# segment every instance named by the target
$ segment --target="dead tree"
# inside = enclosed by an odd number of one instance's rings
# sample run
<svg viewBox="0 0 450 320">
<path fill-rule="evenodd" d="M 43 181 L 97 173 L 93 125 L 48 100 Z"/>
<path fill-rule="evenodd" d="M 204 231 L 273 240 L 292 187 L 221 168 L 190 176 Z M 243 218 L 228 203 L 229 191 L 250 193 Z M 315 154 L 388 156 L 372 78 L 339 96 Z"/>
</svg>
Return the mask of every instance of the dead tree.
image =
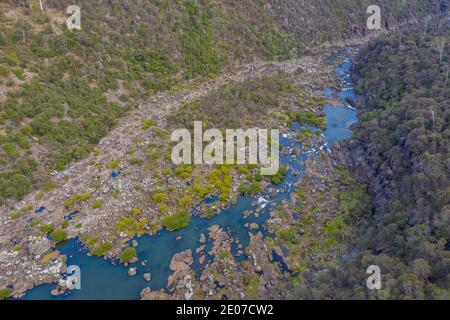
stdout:
<svg viewBox="0 0 450 320">
<path fill-rule="evenodd" d="M 436 38 L 435 38 L 431 45 L 433 49 L 439 53 L 439 64 L 443 63 L 442 62 L 443 56 L 445 50 L 446 44 L 447 41 L 445 37 L 438 37 Z"/>
</svg>

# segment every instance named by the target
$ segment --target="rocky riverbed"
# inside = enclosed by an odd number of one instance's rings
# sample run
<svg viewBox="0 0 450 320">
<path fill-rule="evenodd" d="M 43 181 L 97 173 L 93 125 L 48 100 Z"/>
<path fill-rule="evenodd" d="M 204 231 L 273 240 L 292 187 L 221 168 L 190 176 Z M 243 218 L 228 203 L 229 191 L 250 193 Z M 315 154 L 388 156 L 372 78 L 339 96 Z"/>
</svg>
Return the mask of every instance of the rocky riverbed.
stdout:
<svg viewBox="0 0 450 320">
<path fill-rule="evenodd" d="M 172 96 L 162 95 L 156 96 L 151 102 L 145 103 L 127 117 L 106 137 L 100 143 L 97 151 L 85 159 L 72 165 L 63 172 L 55 174 L 53 180 L 57 187 L 40 197 L 35 193 L 26 196 L 24 200 L 9 207 L 2 207 L 0 218 L 0 286 L 12 285 L 16 297 L 36 285 L 58 281 L 65 269 L 65 257 L 52 250 L 57 242 L 43 235 L 35 236 L 35 226 L 42 223 L 63 226 L 68 238 L 80 237 L 86 244 L 95 237 L 96 246 L 107 243 L 112 246 L 105 254 L 106 259 L 117 257 L 133 235 L 116 231 L 115 227 L 124 212 L 131 212 L 136 205 L 148 202 L 146 195 L 153 190 L 156 181 L 141 168 L 131 165 L 134 158 L 130 149 L 138 140 L 142 147 L 163 139 L 157 132 L 142 130 L 142 119 L 153 119 L 158 127 L 164 128 L 166 124 L 166 115 L 181 104 L 206 95 L 212 90 L 229 81 L 243 81 L 248 78 L 276 75 L 281 72 L 298 75 L 295 84 L 311 96 L 318 96 L 324 87 L 338 87 L 334 74 L 334 65 L 329 63 L 327 53 L 290 61 L 277 63 L 257 63 L 242 68 L 237 72 L 196 86 L 193 90 L 180 92 Z M 176 298 L 218 297 L 226 290 L 229 296 L 252 297 L 252 286 L 257 284 L 265 288 L 257 291 L 265 295 L 275 294 L 270 289 L 280 284 L 279 271 L 273 261 L 272 250 L 265 242 L 259 225 L 249 223 L 249 246 L 238 250 L 239 254 L 248 256 L 248 262 L 235 262 L 230 244 L 236 239 L 227 238 L 227 233 L 220 229 L 209 231 L 207 237 L 215 244 L 207 253 L 204 248 L 198 247 L 198 263 L 205 266 L 198 281 L 191 268 L 192 253 L 181 251 L 181 257 L 174 257 L 173 273 L 168 280 L 169 291 Z M 152 222 L 144 225 L 144 233 L 155 234 L 161 227 L 162 213 L 153 206 L 143 206 L 138 220 Z M 284 227 L 290 220 L 284 221 L 277 211 L 272 211 L 265 229 L 274 231 Z M 69 208 L 65 203 L 72 195 L 91 195 L 86 201 L 77 202 Z M 327 152 L 318 139 L 315 148 L 307 148 L 325 156 Z M 142 298 L 167 295 L 146 289 L 142 294 Z M 308 111 L 324 114 L 319 106 L 303 106 Z M 226 278 L 218 276 L 218 282 L 214 275 L 228 269 Z M 236 197 L 239 177 L 235 171 L 236 179 L 233 189 Z M 102 207 L 95 208 L 94 201 L 102 199 Z M 275 250 L 284 255 L 286 250 L 279 246 Z M 120 158 L 119 164 L 113 168 L 111 163 Z"/>
</svg>

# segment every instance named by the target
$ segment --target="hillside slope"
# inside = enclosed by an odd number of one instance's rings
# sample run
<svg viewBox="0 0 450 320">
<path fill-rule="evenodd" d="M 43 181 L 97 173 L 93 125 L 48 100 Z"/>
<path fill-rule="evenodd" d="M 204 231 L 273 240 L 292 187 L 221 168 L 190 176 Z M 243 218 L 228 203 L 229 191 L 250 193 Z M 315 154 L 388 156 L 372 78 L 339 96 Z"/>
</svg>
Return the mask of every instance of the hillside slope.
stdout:
<svg viewBox="0 0 450 320">
<path fill-rule="evenodd" d="M 283 59 L 296 57 L 309 51 L 312 46 L 328 41 L 364 34 L 368 1 L 255 1 L 198 1 L 194 0 L 140 1 L 75 1 L 82 9 L 82 31 L 68 32 L 65 26 L 65 10 L 73 1 L 45 0 L 42 13 L 37 0 L 7 0 L 0 3 L 0 156 L 0 204 L 14 203 L 32 189 L 40 188 L 44 191 L 52 189 L 51 176 L 71 162 L 85 157 L 122 117 L 153 93 L 170 90 L 176 91 L 186 87 L 186 80 L 216 77 L 218 73 L 235 65 L 257 59 Z M 439 11 L 443 1 L 405 1 L 381 1 L 386 27 Z"/>
<path fill-rule="evenodd" d="M 360 122 L 356 127 L 354 140 L 342 145 L 348 149 L 344 160 L 350 162 L 368 184 L 374 208 L 368 212 L 361 211 L 354 215 L 351 223 L 356 236 L 350 255 L 345 257 L 307 292 L 306 296 L 318 298 L 363 299 L 371 298 L 384 299 L 450 299 L 450 196 L 450 107 L 450 89 L 448 81 L 450 57 L 448 46 L 450 42 L 450 19 L 439 19 L 425 27 L 413 29 L 371 42 L 361 52 L 355 62 L 355 75 L 358 79 Z M 378 265 L 382 273 L 382 289 L 369 292 L 364 288 L 367 265 Z M 354 221 L 360 221 L 360 225 L 355 225 Z"/>
</svg>

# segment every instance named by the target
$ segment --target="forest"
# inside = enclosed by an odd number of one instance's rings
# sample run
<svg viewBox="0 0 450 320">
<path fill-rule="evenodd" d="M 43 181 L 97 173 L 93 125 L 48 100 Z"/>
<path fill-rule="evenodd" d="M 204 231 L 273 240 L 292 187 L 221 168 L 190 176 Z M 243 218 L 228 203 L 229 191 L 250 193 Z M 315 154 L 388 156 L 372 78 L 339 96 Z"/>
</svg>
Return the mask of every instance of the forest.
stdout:
<svg viewBox="0 0 450 320">
<path fill-rule="evenodd" d="M 362 182 L 368 183 L 373 209 L 355 218 L 352 227 L 357 237 L 352 241 L 350 253 L 342 257 L 335 267 L 319 276 L 319 281 L 299 294 L 310 298 L 367 299 L 450 299 L 450 89 L 448 81 L 450 57 L 450 28 L 448 19 L 427 24 L 423 27 L 394 34 L 386 38 L 370 42 L 357 56 L 353 72 L 360 98 L 357 104 L 360 111 L 360 122 L 355 128 L 356 133 L 351 141 L 345 143 L 352 164 L 357 167 Z M 366 270 L 368 265 L 379 265 L 382 276 L 382 290 L 369 291 L 365 288 Z"/>
</svg>

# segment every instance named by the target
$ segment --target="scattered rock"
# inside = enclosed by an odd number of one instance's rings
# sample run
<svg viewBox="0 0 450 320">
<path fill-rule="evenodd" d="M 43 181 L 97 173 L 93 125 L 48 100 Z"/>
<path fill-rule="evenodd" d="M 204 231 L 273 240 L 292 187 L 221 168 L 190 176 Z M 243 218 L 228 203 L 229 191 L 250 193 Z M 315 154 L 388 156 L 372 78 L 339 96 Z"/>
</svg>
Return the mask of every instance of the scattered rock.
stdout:
<svg viewBox="0 0 450 320">
<path fill-rule="evenodd" d="M 135 276 L 137 273 L 137 269 L 135 268 L 130 268 L 128 271 L 128 275 L 131 277 Z"/>
<path fill-rule="evenodd" d="M 151 281 L 151 273 L 145 273 L 143 276 L 143 277 L 147 282 Z"/>
<path fill-rule="evenodd" d="M 204 251 L 205 247 L 205 245 L 203 245 L 199 247 L 196 249 L 196 254 L 199 254 Z"/>
<path fill-rule="evenodd" d="M 250 229 L 255 230 L 259 229 L 259 228 L 258 224 L 254 223 L 251 223 L 249 226 Z"/>
</svg>

